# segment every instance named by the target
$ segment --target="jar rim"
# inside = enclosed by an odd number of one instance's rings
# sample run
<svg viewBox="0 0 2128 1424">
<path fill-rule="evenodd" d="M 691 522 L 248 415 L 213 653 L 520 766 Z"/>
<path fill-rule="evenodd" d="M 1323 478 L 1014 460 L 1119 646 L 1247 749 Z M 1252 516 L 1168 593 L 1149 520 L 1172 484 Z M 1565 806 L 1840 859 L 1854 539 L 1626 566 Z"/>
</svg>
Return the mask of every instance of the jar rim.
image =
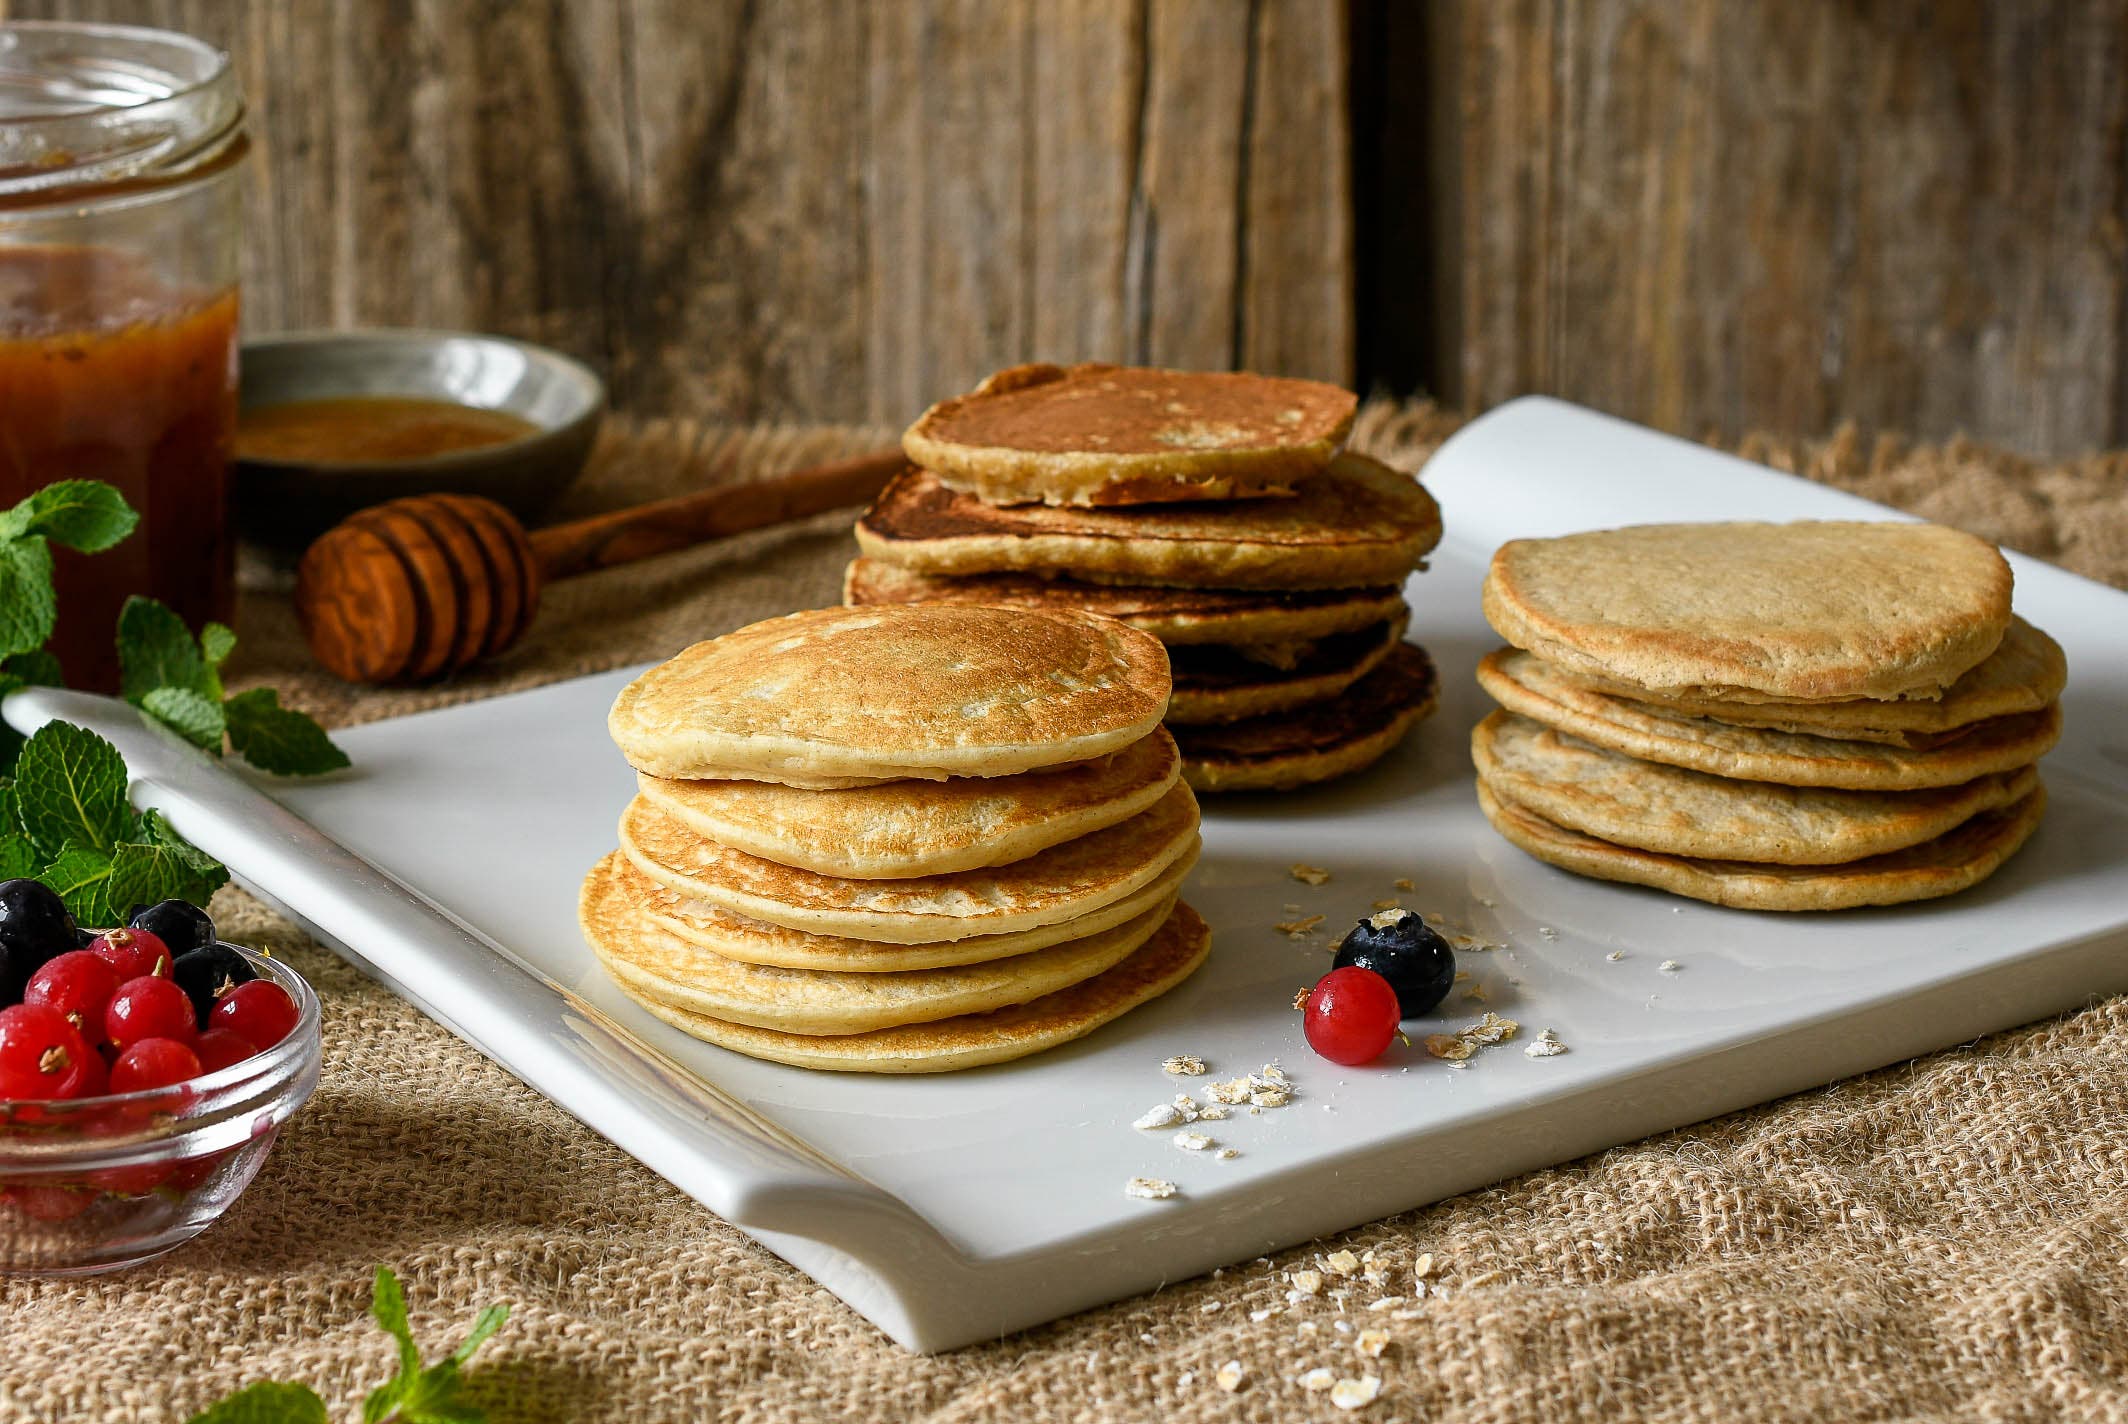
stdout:
<svg viewBox="0 0 2128 1424">
<path fill-rule="evenodd" d="M 110 185 L 181 178 L 212 163 L 241 138 L 245 109 L 228 53 L 191 35 L 145 27 L 66 21 L 0 21 L 0 200 L 40 202 Z"/>
</svg>

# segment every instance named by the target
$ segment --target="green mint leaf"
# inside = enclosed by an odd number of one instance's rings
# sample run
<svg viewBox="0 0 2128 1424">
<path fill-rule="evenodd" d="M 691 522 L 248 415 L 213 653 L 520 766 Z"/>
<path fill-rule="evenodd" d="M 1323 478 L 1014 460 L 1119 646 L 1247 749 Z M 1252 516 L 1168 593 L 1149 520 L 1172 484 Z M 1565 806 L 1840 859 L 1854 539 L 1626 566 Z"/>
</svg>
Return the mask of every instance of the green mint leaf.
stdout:
<svg viewBox="0 0 2128 1424">
<path fill-rule="evenodd" d="M 188 1424 L 328 1424 L 329 1418 L 324 1403 L 312 1390 L 301 1384 L 261 1381 L 248 1386 L 193 1417 Z"/>
<path fill-rule="evenodd" d="M 0 542 L 0 654 L 18 654 L 40 649 L 50 637 L 56 620 L 56 600 L 52 580 L 52 564 L 49 546 L 43 538 L 33 535 Z"/>
<path fill-rule="evenodd" d="M 148 693 L 158 688 L 187 689 L 218 703 L 224 694 L 219 679 L 181 618 L 171 609 L 156 600 L 136 595 L 128 599 L 120 614 L 117 631 L 117 645 L 121 663 L 121 691 L 123 698 L 139 707 Z"/>
<path fill-rule="evenodd" d="M 32 877 L 43 866 L 44 859 L 27 836 L 16 831 L 0 836 L 0 880 Z"/>
<path fill-rule="evenodd" d="M 152 903 L 165 898 L 178 898 L 204 907 L 217 889 L 228 882 L 229 875 L 225 866 L 178 835 L 159 812 L 152 809 L 140 814 L 138 834 L 129 838 L 129 843 L 146 843 L 169 853 L 187 878 L 180 882 L 184 888 L 168 890 L 145 903 Z"/>
<path fill-rule="evenodd" d="M 411 1380 L 420 1373 L 420 1355 L 412 1337 L 402 1287 L 395 1274 L 386 1267 L 379 1265 L 373 1279 L 372 1315 L 380 1326 L 393 1336 L 398 1345 L 401 1380 Z"/>
<path fill-rule="evenodd" d="M 54 687 L 65 687 L 64 674 L 58 659 L 52 654 L 40 649 L 12 654 L 0 663 L 0 669 L 23 685 Z"/>
<path fill-rule="evenodd" d="M 150 689 L 140 701 L 141 710 L 178 733 L 192 744 L 217 756 L 221 755 L 226 724 L 223 705 L 189 688 L 164 686 Z"/>
<path fill-rule="evenodd" d="M 96 847 L 69 842 L 35 877 L 60 896 L 78 924 L 92 926 L 108 926 L 117 922 L 110 901 L 109 887 L 113 864 L 111 854 Z"/>
<path fill-rule="evenodd" d="M 226 876 L 226 870 L 216 865 L 220 879 L 208 878 L 171 847 L 150 841 L 125 841 L 115 846 L 110 857 L 110 873 L 104 890 L 111 910 L 118 919 L 129 918 L 132 907 L 155 904 L 173 898 L 204 906 Z"/>
<path fill-rule="evenodd" d="M 107 852 L 128 827 L 128 775 L 121 755 L 111 743 L 84 728 L 53 721 L 28 738 L 17 761 L 15 775 L 18 820 L 24 832 L 50 855 L 72 842 Z"/>
<path fill-rule="evenodd" d="M 232 654 L 238 638 L 233 630 L 226 625 L 211 621 L 202 628 L 200 636 L 201 652 L 208 664 L 217 669 Z"/>
<path fill-rule="evenodd" d="M 92 554 L 108 549 L 132 533 L 140 518 L 115 487 L 96 480 L 65 480 L 43 487 L 0 516 L 0 539 L 19 539 L 27 535 L 40 535 L 64 547 Z"/>
<path fill-rule="evenodd" d="M 469 1335 L 453 1353 L 450 1358 L 454 1363 L 463 1364 L 472 1356 L 477 1349 L 497 1332 L 507 1319 L 509 1312 L 507 1304 L 485 1307 L 479 1314 Z"/>
<path fill-rule="evenodd" d="M 255 767 L 270 774 L 289 776 L 319 775 L 351 765 L 349 760 L 312 718 L 296 710 L 281 707 L 274 688 L 254 688 L 229 699 L 224 705 L 230 742 L 234 749 Z"/>
</svg>

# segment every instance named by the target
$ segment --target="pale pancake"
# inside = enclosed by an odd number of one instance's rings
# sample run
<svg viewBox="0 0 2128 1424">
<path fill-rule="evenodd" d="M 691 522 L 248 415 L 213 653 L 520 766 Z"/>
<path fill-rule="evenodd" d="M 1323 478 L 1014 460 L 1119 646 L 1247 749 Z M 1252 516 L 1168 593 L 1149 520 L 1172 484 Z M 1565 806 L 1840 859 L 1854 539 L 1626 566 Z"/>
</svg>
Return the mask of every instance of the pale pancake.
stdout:
<svg viewBox="0 0 2128 1424">
<path fill-rule="evenodd" d="M 1178 784 L 1151 808 L 1128 820 L 1005 866 L 897 880 L 862 880 L 829 876 L 781 865 L 703 839 L 638 796 L 624 812 L 620 825 L 621 849 L 645 875 L 689 897 L 747 917 L 809 932 L 908 945 L 1005 933 L 1076 918 L 1139 890 L 1197 844 L 1198 809 L 1188 787 Z"/>
<path fill-rule="evenodd" d="M 1108 755 L 1058 768 L 1006 777 L 897 782 L 843 790 L 799 790 L 773 783 L 669 780 L 639 775 L 639 791 L 650 803 L 705 838 L 787 866 L 852 878 L 904 878 L 1003 865 L 1128 819 L 1158 802 L 1179 777 L 1180 761 L 1170 734 L 1158 728 L 1150 736 Z"/>
<path fill-rule="evenodd" d="M 1788 866 L 1670 856 L 1613 844 L 1557 825 L 1524 808 L 1500 800 L 1481 780 L 1476 790 L 1482 811 L 1505 839 L 1541 861 L 1592 878 L 1642 885 L 1732 908 L 1777 911 L 1815 911 L 1897 904 L 1955 894 L 1988 877 L 2021 846 L 2038 824 L 2046 803 L 2043 785 L 2009 807 L 1976 816 L 1942 837 L 1904 850 L 1836 866 Z"/>
<path fill-rule="evenodd" d="M 863 554 L 926 574 L 950 575 L 1046 570 L 1104 583 L 1238 589 L 1317 589 L 1400 584 L 1438 542 L 1442 530 L 1438 506 L 1414 478 L 1348 450 L 1288 499 L 1214 502 L 1123 510 L 994 507 L 946 488 L 930 473 L 913 468 L 892 480 L 855 527 Z"/>
<path fill-rule="evenodd" d="M 1941 789 L 1889 792 L 1790 787 L 1718 777 L 1610 752 L 1502 710 L 1487 717 L 1472 733 L 1472 754 L 1480 779 L 1500 798 L 1563 827 L 1613 843 L 1678 856 L 1801 865 L 1841 864 L 1907 848 L 1942 836 L 1974 816 L 2019 802 L 2038 784 L 2037 769 L 2029 766 Z"/>
<path fill-rule="evenodd" d="M 1670 714 L 1591 691 L 1529 654 L 1503 649 L 1481 659 L 1477 676 L 1482 687 L 1506 709 L 1624 755 L 1727 777 L 1786 785 L 1890 791 L 1952 786 L 2033 763 L 2058 741 L 2061 725 L 2059 706 L 1979 724 L 1967 735 L 1940 747 L 1912 749 L 1880 743 L 1809 736 Z"/>
<path fill-rule="evenodd" d="M 812 1069 L 899 1074 L 952 1071 L 1013 1060 L 1078 1039 L 1180 984 L 1204 961 L 1210 946 L 1210 930 L 1189 906 L 1178 903 L 1165 923 L 1143 946 L 1105 973 L 1033 1001 L 988 1013 L 844 1036 L 816 1037 L 727 1023 L 631 993 L 647 1011 L 696 1038 L 754 1057 Z"/>
<path fill-rule="evenodd" d="M 2000 552 L 1980 538 L 1941 526 L 1899 522 L 1801 522 L 1650 525 L 1553 538 L 1513 540 L 1496 551 L 1483 589 L 1484 614 L 1505 640 L 1577 675 L 1601 677 L 1650 690 L 1708 698 L 1834 699 L 1919 697 L 1932 700 L 1993 652 L 2009 625 L 2012 575 Z"/>
<path fill-rule="evenodd" d="M 1258 644 L 1319 639 L 1372 626 L 1404 610 L 1403 598 L 1395 586 L 1309 590 L 1230 590 L 1100 584 L 1031 572 L 954 576 L 924 574 L 879 559 L 859 558 L 847 565 L 843 601 L 852 606 L 922 602 L 953 602 L 1047 609 L 1070 608 L 1117 618 L 1154 636 L 1169 646 L 1208 644 Z"/>
<path fill-rule="evenodd" d="M 1218 725 L 1174 728 L 1183 759 L 1183 780 L 1203 792 L 1286 790 L 1327 781 L 1365 769 L 1400 742 L 1412 726 L 1435 710 L 1439 684 L 1433 665 L 1422 649 L 1400 642 L 1381 666 L 1334 699 L 1295 711 Z"/>
<path fill-rule="evenodd" d="M 921 944 L 889 944 L 840 936 L 812 934 L 730 913 L 652 881 L 618 852 L 611 860 L 617 875 L 660 928 L 726 959 L 795 969 L 863 973 L 894 972 L 988 962 L 1014 957 L 1099 933 L 1138 916 L 1152 906 L 1174 897 L 1198 858 L 1200 847 L 1194 844 L 1152 881 L 1130 894 L 1075 918 L 1020 931 Z"/>
<path fill-rule="evenodd" d="M 1107 970 L 1143 944 L 1169 916 L 1173 899 L 1161 902 L 1127 922 L 1097 934 L 1006 960 L 970 966 L 881 973 L 835 973 L 768 967 L 724 959 L 659 929 L 608 866 L 621 858 L 611 855 L 587 876 L 580 895 L 579 922 L 604 967 L 624 988 L 674 1007 L 745 1025 L 807 1035 L 859 1033 L 999 1009 L 1063 989 Z"/>
<path fill-rule="evenodd" d="M 1164 712 L 1171 685 L 1166 654 L 1159 641 L 1116 621 L 1087 614 L 941 605 L 815 610 L 767 620 L 688 648 L 627 685 L 609 713 L 609 731 L 632 766 L 650 775 L 679 779 L 721 779 L 745 772 L 752 779 L 911 778 L 1006 775 L 1078 761 L 1120 749 L 1149 734 Z"/>
<path fill-rule="evenodd" d="M 904 453 L 950 485 L 994 504 L 1112 505 L 1286 494 L 1328 462 L 1350 430 L 1358 403 L 1351 392 L 1317 382 L 1234 372 L 1187 372 L 1090 363 L 1067 367 L 1038 363 L 1000 370 L 968 394 L 943 400 L 925 411 L 903 436 Z"/>
<path fill-rule="evenodd" d="M 1608 695 L 1644 703 L 1655 710 L 1789 732 L 1920 748 L 1943 745 L 1984 721 L 2038 711 L 2056 700 L 2066 683 L 2066 659 L 2058 644 L 2045 633 L 2015 616 L 1995 652 L 1957 681 L 1937 700 L 1739 701 L 1654 693 L 1612 680 L 1577 677 L 1569 679 Z"/>
<path fill-rule="evenodd" d="M 1409 617 L 1402 614 L 1375 628 L 1335 637 L 1296 651 L 1293 666 L 1280 668 L 1273 657 L 1254 657 L 1245 649 L 1195 648 L 1175 652 L 1174 689 L 1168 713 L 1169 726 L 1213 724 L 1284 713 L 1337 697 L 1376 669 L 1400 645 Z"/>
</svg>

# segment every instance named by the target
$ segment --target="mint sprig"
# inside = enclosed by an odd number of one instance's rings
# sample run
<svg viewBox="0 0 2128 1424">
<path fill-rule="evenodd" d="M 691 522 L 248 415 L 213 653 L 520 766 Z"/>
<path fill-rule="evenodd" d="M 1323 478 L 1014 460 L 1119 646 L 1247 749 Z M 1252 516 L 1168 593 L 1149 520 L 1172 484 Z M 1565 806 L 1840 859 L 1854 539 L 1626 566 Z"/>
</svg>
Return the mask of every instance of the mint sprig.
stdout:
<svg viewBox="0 0 2128 1424">
<path fill-rule="evenodd" d="M 410 1328 L 403 1291 L 397 1277 L 381 1264 L 375 1272 L 371 1314 L 398 1345 L 398 1371 L 392 1379 L 366 1396 L 362 1424 L 483 1424 L 484 1412 L 458 1399 L 465 1363 L 507 1320 L 507 1306 L 491 1306 L 481 1310 L 465 1340 L 447 1357 L 424 1367 Z M 189 1424 L 325 1424 L 329 1417 L 320 1396 L 303 1384 L 262 1381 L 251 1384 L 194 1417 Z"/>
<path fill-rule="evenodd" d="M 156 600 L 134 595 L 122 609 L 116 634 L 121 664 L 121 692 L 125 699 L 199 748 L 220 757 L 225 744 L 261 770 L 283 776 L 317 775 L 349 766 L 349 760 L 311 717 L 280 705 L 277 691 L 267 688 L 252 689 L 232 697 L 225 693 L 219 670 L 236 645 L 236 633 L 224 625 L 209 622 L 196 639 L 176 613 Z"/>
<path fill-rule="evenodd" d="M 176 898 L 203 906 L 229 877 L 225 867 L 178 836 L 156 811 L 136 812 L 128 802 L 128 777 L 123 758 L 112 744 L 85 728 L 53 721 L 27 739 L 17 760 L 15 778 L 0 783 L 0 878 L 34 877 L 59 894 L 78 923 L 95 927 L 122 924 L 132 906 Z"/>
</svg>

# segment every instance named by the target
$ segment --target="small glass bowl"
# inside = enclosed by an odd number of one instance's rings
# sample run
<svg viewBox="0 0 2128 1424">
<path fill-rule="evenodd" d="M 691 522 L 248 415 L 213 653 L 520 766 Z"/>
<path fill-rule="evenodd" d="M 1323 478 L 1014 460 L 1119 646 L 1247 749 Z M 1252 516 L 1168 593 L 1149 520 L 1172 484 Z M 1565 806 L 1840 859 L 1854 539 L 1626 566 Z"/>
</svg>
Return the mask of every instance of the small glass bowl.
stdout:
<svg viewBox="0 0 2128 1424">
<path fill-rule="evenodd" d="M 283 1122 L 303 1105 L 317 1085 L 321 1062 L 320 1003 L 307 983 L 284 964 L 238 946 L 225 945 L 290 994 L 300 1010 L 297 1024 L 281 1042 L 246 1060 L 173 1087 L 55 1102 L 0 1101 L 0 1273 L 51 1276 L 83 1275 L 119 1269 L 162 1255 L 206 1229 L 245 1190 L 263 1163 Z"/>
</svg>

